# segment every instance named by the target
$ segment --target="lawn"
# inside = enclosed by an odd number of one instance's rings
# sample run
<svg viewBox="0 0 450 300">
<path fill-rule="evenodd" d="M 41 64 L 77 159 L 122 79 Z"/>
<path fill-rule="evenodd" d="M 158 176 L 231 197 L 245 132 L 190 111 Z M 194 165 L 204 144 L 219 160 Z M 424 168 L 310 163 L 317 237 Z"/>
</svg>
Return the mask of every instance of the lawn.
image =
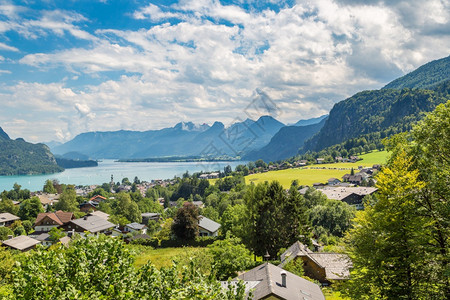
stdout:
<svg viewBox="0 0 450 300">
<path fill-rule="evenodd" d="M 135 266 L 139 268 L 145 264 L 149 261 L 158 268 L 170 266 L 174 257 L 185 254 L 189 251 L 201 251 L 205 249 L 200 247 L 196 248 L 192 247 L 184 248 L 162 248 L 154 249 L 150 247 L 138 245 L 128 245 L 128 247 L 134 251 L 136 259 L 135 262 Z"/>
<path fill-rule="evenodd" d="M 374 151 L 360 156 L 363 160 L 353 163 L 339 163 L 327 164 L 313 165 L 303 168 L 298 168 L 282 170 L 253 174 L 246 176 L 246 183 L 248 184 L 252 182 L 256 184 L 261 182 L 268 181 L 268 182 L 276 180 L 282 184 L 284 188 L 289 188 L 293 180 L 297 179 L 300 185 L 311 185 L 318 182 L 326 183 L 328 179 L 333 177 L 340 179 L 344 175 L 350 172 L 351 168 L 357 169 L 359 166 L 370 167 L 374 164 L 384 164 L 389 154 L 385 151 Z"/>
</svg>

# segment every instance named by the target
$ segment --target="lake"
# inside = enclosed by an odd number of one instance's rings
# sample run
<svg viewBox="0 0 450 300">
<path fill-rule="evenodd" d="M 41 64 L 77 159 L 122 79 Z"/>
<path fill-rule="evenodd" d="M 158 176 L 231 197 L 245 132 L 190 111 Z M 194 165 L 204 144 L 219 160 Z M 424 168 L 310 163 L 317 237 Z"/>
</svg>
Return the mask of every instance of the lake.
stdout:
<svg viewBox="0 0 450 300">
<path fill-rule="evenodd" d="M 4 176 L 0 176 L 0 191 L 12 189 L 15 182 L 22 186 L 22 189 L 28 189 L 32 191 L 42 190 L 44 184 L 47 179 L 56 179 L 61 183 L 79 185 L 86 185 L 101 184 L 106 182 L 110 183 L 112 174 L 116 183 L 126 177 L 132 182 L 136 175 L 142 181 L 150 181 L 156 179 L 169 179 L 175 176 L 180 176 L 187 171 L 191 173 L 202 171 L 207 172 L 222 170 L 225 166 L 229 165 L 234 169 L 236 165 L 248 163 L 243 161 L 215 162 L 138 162 L 134 163 L 130 162 L 117 162 L 114 160 L 102 160 L 97 167 L 67 169 L 63 172 L 54 174 L 36 175 Z"/>
</svg>

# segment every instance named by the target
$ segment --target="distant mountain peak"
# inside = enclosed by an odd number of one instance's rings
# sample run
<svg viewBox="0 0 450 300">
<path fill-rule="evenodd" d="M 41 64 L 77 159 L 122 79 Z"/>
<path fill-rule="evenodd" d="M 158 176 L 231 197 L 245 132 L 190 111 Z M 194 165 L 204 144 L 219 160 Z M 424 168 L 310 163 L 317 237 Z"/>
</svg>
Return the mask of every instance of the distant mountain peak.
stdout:
<svg viewBox="0 0 450 300">
<path fill-rule="evenodd" d="M 209 127 L 209 125 L 205 123 L 201 124 L 195 124 L 192 122 L 179 122 L 174 126 L 174 130 L 175 129 L 186 131 L 191 131 L 202 132 L 208 129 Z"/>
<path fill-rule="evenodd" d="M 0 127 L 0 138 L 7 139 L 5 140 L 10 140 L 10 138 L 6 132 Z"/>
</svg>

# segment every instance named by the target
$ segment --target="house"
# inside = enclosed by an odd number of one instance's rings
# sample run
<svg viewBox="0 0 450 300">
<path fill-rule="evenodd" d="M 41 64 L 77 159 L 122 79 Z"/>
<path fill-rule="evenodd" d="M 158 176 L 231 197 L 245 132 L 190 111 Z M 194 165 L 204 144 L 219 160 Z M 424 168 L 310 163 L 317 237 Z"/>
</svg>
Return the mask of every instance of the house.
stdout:
<svg viewBox="0 0 450 300">
<path fill-rule="evenodd" d="M 204 203 L 201 201 L 193 201 L 192 203 L 198 208 L 202 208 L 204 207 Z"/>
<path fill-rule="evenodd" d="M 132 233 L 141 234 L 146 234 L 147 232 L 147 226 L 143 224 L 140 224 L 135 222 L 133 223 L 132 223 L 125 225 L 124 230 L 124 232 L 128 233 L 128 232 Z"/>
<path fill-rule="evenodd" d="M 35 248 L 37 244 L 40 244 L 41 242 L 28 236 L 22 235 L 21 235 L 2 242 L 2 245 L 8 247 L 12 249 L 22 251 L 20 252 L 25 252 Z"/>
<path fill-rule="evenodd" d="M 329 285 L 332 281 L 349 279 L 350 273 L 350 269 L 352 265 L 350 259 L 347 255 L 343 254 L 327 252 L 312 252 L 303 244 L 297 241 L 281 255 L 281 263 L 278 267 L 282 267 L 293 260 L 300 259 L 303 261 L 305 275 L 315 280 L 317 280 L 324 285 Z"/>
<path fill-rule="evenodd" d="M 199 235 L 202 236 L 211 236 L 215 237 L 218 235 L 218 231 L 221 226 L 220 224 L 210 219 L 200 215 L 199 218 L 199 225 L 198 223 L 199 229 Z"/>
<path fill-rule="evenodd" d="M 142 219 L 142 223 L 146 225 L 148 225 L 148 224 L 150 220 L 154 221 L 158 221 L 162 219 L 160 213 L 142 213 L 141 215 Z"/>
<path fill-rule="evenodd" d="M 328 185 L 335 185 L 341 183 L 341 181 L 339 179 L 335 178 L 332 178 L 328 179 Z"/>
<path fill-rule="evenodd" d="M 56 242 L 51 240 L 50 235 L 47 233 L 42 233 L 38 235 L 33 237 L 35 239 L 41 242 L 42 245 L 46 246 L 50 246 L 59 242 L 66 246 L 67 246 L 71 239 L 67 236 L 65 236 L 61 238 L 57 241 Z"/>
<path fill-rule="evenodd" d="M 358 185 L 361 185 L 364 179 L 362 175 L 360 174 L 356 175 L 350 175 L 348 178 L 348 182 Z"/>
<path fill-rule="evenodd" d="M 102 202 L 103 201 L 107 200 L 106 198 L 100 195 L 96 195 L 94 196 L 88 200 L 90 201 L 94 201 L 98 203 Z"/>
<path fill-rule="evenodd" d="M 4 212 L 6 213 L 0 213 L 0 227 L 9 226 L 15 222 L 15 221 L 20 220 L 20 217 L 14 215 L 10 213 Z"/>
<path fill-rule="evenodd" d="M 99 202 L 89 200 L 84 202 L 79 205 L 80 211 L 86 213 L 90 211 L 97 211 L 99 206 Z"/>
<path fill-rule="evenodd" d="M 379 189 L 372 187 L 325 187 L 318 190 L 323 193 L 328 199 L 331 199 L 346 202 L 347 204 L 356 206 L 357 209 L 363 209 L 363 202 L 362 204 L 363 198 L 367 195 L 371 195 Z"/>
<path fill-rule="evenodd" d="M 215 172 L 211 173 L 201 174 L 199 177 L 199 179 L 214 179 L 219 178 L 220 174 L 218 172 Z"/>
<path fill-rule="evenodd" d="M 324 158 L 317 158 L 316 161 L 317 164 L 320 164 L 324 163 Z"/>
<path fill-rule="evenodd" d="M 64 212 L 60 210 L 59 211 L 46 213 L 39 213 L 35 221 L 34 230 L 39 233 L 44 232 L 48 232 L 54 227 L 59 227 L 64 225 L 70 222 L 74 217 L 73 212 Z"/>
<path fill-rule="evenodd" d="M 111 233 L 113 229 L 116 225 L 108 221 L 101 217 L 94 215 L 87 215 L 82 218 L 71 220 L 68 224 L 63 226 L 64 230 L 68 232 L 68 231 L 83 232 L 87 231 L 93 234 L 98 234 L 102 233 L 107 235 Z"/>
<path fill-rule="evenodd" d="M 44 209 L 47 209 L 50 205 L 50 208 L 54 204 L 59 201 L 60 194 L 52 194 L 44 193 L 42 194 L 37 194 L 38 197 Z"/>
<path fill-rule="evenodd" d="M 244 281 L 246 287 L 246 291 L 253 289 L 253 299 L 269 299 L 316 300 L 325 300 L 323 293 L 318 285 L 272 264 L 268 263 L 264 263 L 238 276 L 237 278 Z M 222 283 L 223 286 L 227 286 L 227 283 Z"/>
<path fill-rule="evenodd" d="M 110 215 L 101 211 L 95 211 L 88 214 L 92 216 L 97 216 L 102 218 L 106 220 L 108 220 L 108 219 Z"/>
</svg>

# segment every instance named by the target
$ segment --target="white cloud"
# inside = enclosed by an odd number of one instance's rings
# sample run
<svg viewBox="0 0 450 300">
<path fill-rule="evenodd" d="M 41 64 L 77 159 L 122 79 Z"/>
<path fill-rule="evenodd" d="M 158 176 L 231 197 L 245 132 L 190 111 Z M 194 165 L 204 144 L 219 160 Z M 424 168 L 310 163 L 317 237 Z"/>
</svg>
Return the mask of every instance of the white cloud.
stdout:
<svg viewBox="0 0 450 300">
<path fill-rule="evenodd" d="M 449 19 L 449 1 L 412 2 L 404 1 L 385 2 L 379 1 L 335 1 L 331 0 L 299 1 L 292 7 L 286 6 L 277 11 L 244 9 L 236 5 L 223 5 L 218 1 L 203 0 L 199 1 L 186 1 L 167 7 L 150 4 L 136 10 L 132 17 L 151 24 L 138 30 L 104 29 L 93 30 L 89 33 L 76 24 L 89 21 L 79 14 L 62 11 L 47 11 L 34 20 L 18 23 L 17 14 L 5 8 L 3 13 L 11 16 L 8 22 L 0 23 L 0 32 L 15 30 L 30 38 L 48 34 L 60 36 L 69 35 L 87 42 L 88 46 L 70 48 L 43 53 L 29 53 L 19 60 L 22 65 L 34 67 L 36 72 L 64 67 L 69 73 L 62 82 L 49 84 L 20 82 L 6 89 L 7 93 L 0 96 L 9 108 L 27 105 L 34 114 L 45 120 L 51 116 L 58 130 L 47 131 L 47 139 L 67 139 L 85 130 L 111 130 L 124 129 L 145 130 L 170 126 L 179 121 L 213 122 L 217 119 L 226 123 L 243 116 L 243 110 L 255 96 L 254 91 L 259 87 L 275 100 L 281 111 L 280 120 L 288 124 L 302 118 L 316 117 L 329 111 L 334 103 L 364 89 L 379 88 L 402 73 L 409 71 L 428 61 L 448 55 L 450 40 L 444 29 Z M 93 78 L 100 83 L 85 85 L 74 89 L 68 88 L 67 77 L 81 82 Z M 107 78 L 110 71 L 121 73 L 121 78 Z M 411 11 L 413 18 L 406 20 L 406 13 Z M 174 17 L 179 21 L 170 23 Z"/>
</svg>

